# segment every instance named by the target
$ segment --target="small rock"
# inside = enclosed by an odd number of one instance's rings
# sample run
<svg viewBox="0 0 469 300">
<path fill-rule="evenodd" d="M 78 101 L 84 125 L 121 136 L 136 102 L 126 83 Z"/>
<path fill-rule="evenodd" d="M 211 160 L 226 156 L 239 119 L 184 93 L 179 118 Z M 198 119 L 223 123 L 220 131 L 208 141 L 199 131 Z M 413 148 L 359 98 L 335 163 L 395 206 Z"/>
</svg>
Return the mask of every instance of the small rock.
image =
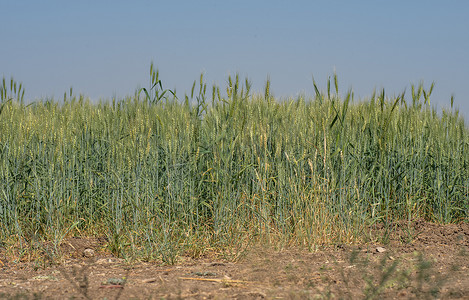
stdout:
<svg viewBox="0 0 469 300">
<path fill-rule="evenodd" d="M 126 278 L 124 277 L 122 278 L 111 278 L 107 279 L 107 281 L 102 282 L 102 285 L 124 285 L 126 281 Z"/>
<path fill-rule="evenodd" d="M 87 250 L 86 248 L 83 252 L 83 255 L 88 258 L 94 257 L 95 253 L 96 252 L 92 249 L 87 248 Z"/>
<path fill-rule="evenodd" d="M 95 263 L 96 264 L 108 264 L 113 263 L 112 259 L 108 258 L 100 258 L 102 259 L 98 259 Z"/>
<path fill-rule="evenodd" d="M 267 295 L 261 292 L 249 292 L 246 294 L 248 297 L 252 297 L 256 299 L 264 299 L 268 296 Z"/>
<path fill-rule="evenodd" d="M 217 276 L 217 274 L 213 272 L 195 272 L 192 274 L 194 274 L 198 276 L 204 276 L 202 277 L 211 276 Z"/>
<path fill-rule="evenodd" d="M 385 252 L 387 250 L 385 248 L 381 247 L 377 247 L 376 250 L 376 252 L 381 253 Z"/>
</svg>

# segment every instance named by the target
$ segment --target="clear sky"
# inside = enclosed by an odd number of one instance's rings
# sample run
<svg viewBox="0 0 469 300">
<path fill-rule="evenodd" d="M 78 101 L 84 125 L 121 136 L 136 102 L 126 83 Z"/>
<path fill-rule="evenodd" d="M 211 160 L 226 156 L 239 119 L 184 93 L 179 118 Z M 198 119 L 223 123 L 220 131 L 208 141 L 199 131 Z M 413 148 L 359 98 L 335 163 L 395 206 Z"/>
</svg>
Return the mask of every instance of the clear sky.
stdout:
<svg viewBox="0 0 469 300">
<path fill-rule="evenodd" d="M 410 84 L 423 81 L 428 88 L 433 80 L 436 84 L 430 102 L 439 108 L 449 107 L 451 94 L 455 95 L 455 104 L 468 119 L 469 111 L 469 0 L 435 1 L 431 0 L 315 1 L 242 1 L 128 1 L 0 0 L 0 76 L 13 77 L 25 85 L 27 100 L 48 97 L 62 98 L 72 85 L 76 94 L 81 92 L 92 99 L 119 97 L 133 94 L 137 87 L 148 87 L 150 61 L 159 68 L 164 88 L 176 88 L 180 98 L 190 87 L 203 71 L 209 84 L 216 83 L 224 87 L 229 74 L 237 73 L 252 80 L 254 90 L 261 91 L 269 75 L 274 96 L 283 97 L 313 93 L 312 74 L 321 88 L 325 90 L 327 77 L 337 72 L 339 80 L 339 87 L 343 94 L 352 87 L 357 100 L 371 95 L 373 89 L 385 88 L 387 95 L 397 95 L 405 89 L 410 100 Z"/>
</svg>

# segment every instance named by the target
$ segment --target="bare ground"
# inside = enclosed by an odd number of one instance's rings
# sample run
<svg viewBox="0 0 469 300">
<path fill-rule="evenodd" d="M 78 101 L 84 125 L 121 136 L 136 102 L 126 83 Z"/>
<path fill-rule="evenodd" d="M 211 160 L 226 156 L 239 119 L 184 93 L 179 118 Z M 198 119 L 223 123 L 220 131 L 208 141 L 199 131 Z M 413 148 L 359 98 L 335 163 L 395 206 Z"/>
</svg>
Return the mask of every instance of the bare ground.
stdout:
<svg viewBox="0 0 469 300">
<path fill-rule="evenodd" d="M 176 265 L 164 265 L 157 263 L 129 263 L 100 251 L 105 241 L 97 239 L 67 239 L 62 246 L 66 259 L 59 265 L 50 264 L 42 266 L 35 263 L 19 263 L 6 260 L 5 253 L 0 252 L 0 299 L 198 299 L 399 299 L 469 299 L 469 224 L 438 225 L 416 220 L 413 224 L 396 223 L 387 236 L 384 228 L 375 228 L 373 232 L 381 237 L 383 244 L 370 243 L 361 245 L 326 247 L 313 251 L 294 249 L 280 250 L 253 248 L 235 262 L 224 260 L 215 255 L 196 259 L 181 257 Z"/>
</svg>

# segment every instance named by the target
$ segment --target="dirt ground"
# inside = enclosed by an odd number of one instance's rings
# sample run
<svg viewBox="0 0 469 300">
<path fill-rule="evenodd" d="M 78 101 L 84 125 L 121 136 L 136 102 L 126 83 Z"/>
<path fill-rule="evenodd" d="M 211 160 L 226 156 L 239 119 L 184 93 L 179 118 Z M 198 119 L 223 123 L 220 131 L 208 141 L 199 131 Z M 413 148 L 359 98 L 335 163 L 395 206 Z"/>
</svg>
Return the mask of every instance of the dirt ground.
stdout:
<svg viewBox="0 0 469 300">
<path fill-rule="evenodd" d="M 314 251 L 291 249 L 276 251 L 272 249 L 251 249 L 241 258 L 235 262 L 226 261 L 215 256 L 196 259 L 181 257 L 176 265 L 164 265 L 156 263 L 129 263 L 98 251 L 104 242 L 97 239 L 68 239 L 63 246 L 67 257 L 61 265 L 39 266 L 33 263 L 16 263 L 8 261 L 0 251 L 0 299 L 325 299 L 469 299 L 469 224 L 449 225 L 443 226 L 415 220 L 412 224 L 395 224 L 385 244 L 368 243 L 363 245 L 324 247 Z M 377 229 L 376 234 L 382 235 L 384 231 Z"/>
</svg>

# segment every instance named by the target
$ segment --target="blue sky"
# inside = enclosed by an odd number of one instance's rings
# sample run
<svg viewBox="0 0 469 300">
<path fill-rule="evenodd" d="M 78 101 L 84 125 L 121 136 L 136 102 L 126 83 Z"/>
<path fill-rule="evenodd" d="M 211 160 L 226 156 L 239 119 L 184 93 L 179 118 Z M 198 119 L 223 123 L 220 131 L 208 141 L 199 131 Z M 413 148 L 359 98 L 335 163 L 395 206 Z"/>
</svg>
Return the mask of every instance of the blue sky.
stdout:
<svg viewBox="0 0 469 300">
<path fill-rule="evenodd" d="M 190 89 L 192 83 L 203 71 L 208 82 L 225 86 L 228 75 L 237 73 L 252 80 L 254 90 L 261 91 L 269 75 L 274 95 L 282 97 L 313 93 L 312 74 L 321 88 L 325 89 L 327 77 L 337 72 L 342 94 L 352 87 L 357 100 L 371 95 L 373 89 L 385 88 L 387 95 L 397 95 L 405 89 L 410 99 L 410 84 L 423 81 L 428 88 L 433 80 L 436 84 L 430 102 L 439 108 L 449 107 L 451 94 L 455 95 L 455 104 L 465 116 L 469 116 L 469 17 L 469 1 L 462 0 L 440 1 L 332 1 L 117 1 L 19 1 L 0 0 L 0 76 L 13 77 L 24 84 L 26 91 L 25 97 L 30 100 L 46 97 L 61 99 L 70 86 L 93 99 L 119 97 L 133 94 L 136 88 L 148 86 L 150 61 L 158 67 L 164 88 L 176 88 L 179 96 Z"/>
</svg>

